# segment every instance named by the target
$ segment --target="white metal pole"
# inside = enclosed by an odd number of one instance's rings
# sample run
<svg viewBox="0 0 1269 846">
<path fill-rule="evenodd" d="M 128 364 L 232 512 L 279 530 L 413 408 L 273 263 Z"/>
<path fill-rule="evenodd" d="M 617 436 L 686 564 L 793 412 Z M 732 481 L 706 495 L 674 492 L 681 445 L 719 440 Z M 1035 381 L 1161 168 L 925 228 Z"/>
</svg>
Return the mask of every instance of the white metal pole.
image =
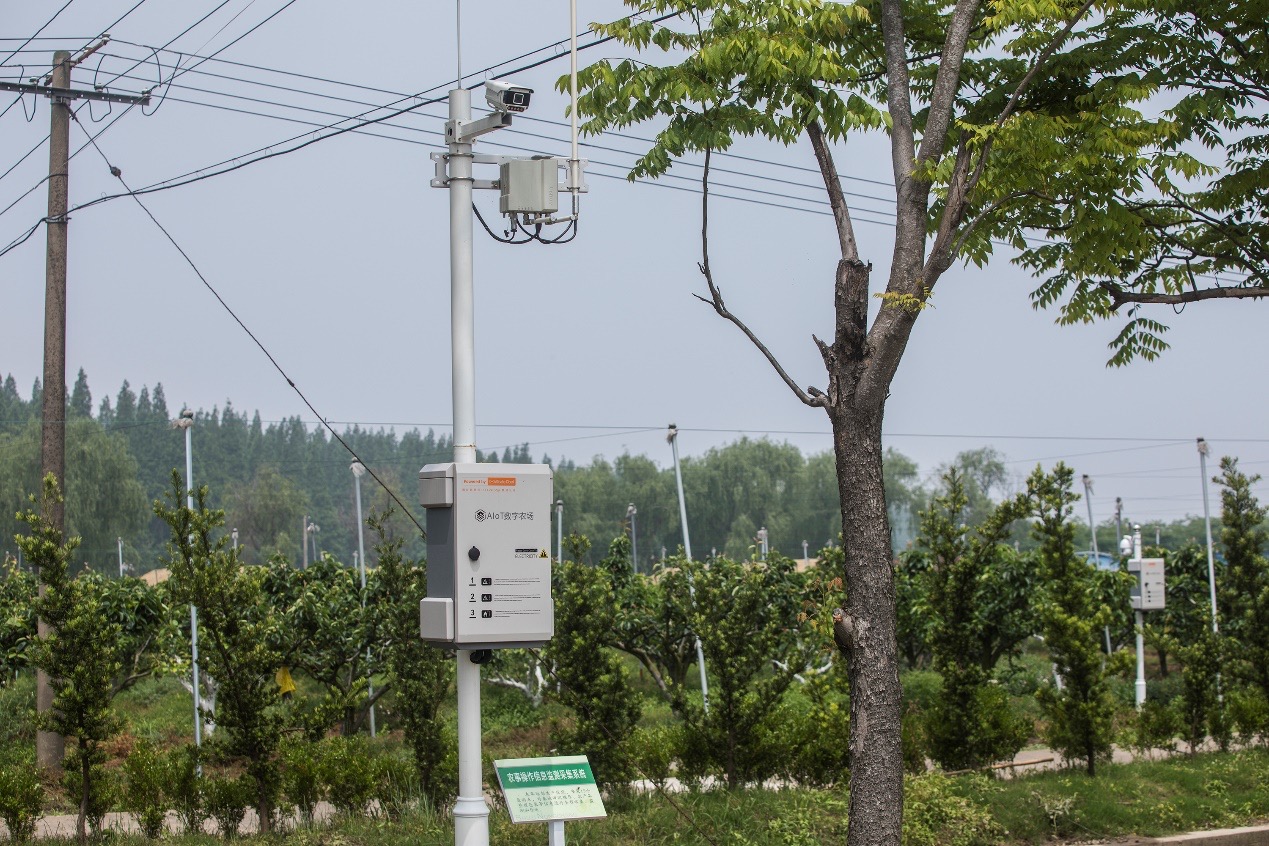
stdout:
<svg viewBox="0 0 1269 846">
<path fill-rule="evenodd" d="M 194 716 L 194 733 L 196 747 L 201 748 L 201 696 L 198 645 L 198 613 L 196 605 L 191 604 L 190 609 L 191 633 L 192 689 Z M 180 415 L 184 421 L 185 438 L 187 498 L 187 507 L 192 514 L 194 507 L 192 464 L 192 436 L 193 414 L 187 410 Z M 198 771 L 201 776 L 201 763 Z"/>
<path fill-rule="evenodd" d="M 1200 457 L 1206 536 L 1211 616 L 1211 628 L 1214 635 L 1219 633 L 1217 600 L 1214 567 L 1214 551 L 1208 490 L 1209 479 L 1206 468 L 1206 459 L 1208 452 L 1208 445 L 1203 437 L 1198 437 L 1197 446 Z M 1220 671 L 1218 671 L 1215 679 L 1218 701 L 1223 702 L 1223 694 Z"/>
<path fill-rule="evenodd" d="M 122 547 L 122 537 L 117 537 L 118 551 L 118 560 L 119 578 L 122 579 L 124 575 L 124 567 Z"/>
<path fill-rule="evenodd" d="M 365 591 L 366 587 L 366 561 L 364 541 L 364 527 L 361 490 L 361 477 L 365 472 L 365 468 L 360 462 L 354 461 L 351 466 L 355 481 L 356 503 L 356 514 L 358 530 L 358 565 L 362 595 L 361 603 L 364 615 L 366 603 Z M 367 645 L 366 656 L 368 679 L 368 697 L 373 700 L 374 691 L 372 678 L 369 677 L 371 661 L 371 649 Z M 369 709 L 369 722 L 370 734 L 372 738 L 376 737 L 375 707 L 372 703 Z"/>
<path fill-rule="evenodd" d="M 1096 534 L 1096 528 L 1091 500 L 1092 496 L 1092 480 L 1087 474 L 1083 474 L 1082 480 L 1085 491 L 1085 498 L 1088 511 L 1091 542 L 1095 560 L 1095 566 L 1100 569 L 1100 556 Z M 1112 642 L 1108 624 L 1104 628 L 1104 634 L 1107 656 L 1112 653 Z"/>
<path fill-rule="evenodd" d="M 573 194 L 574 203 L 576 203 L 581 184 L 578 138 L 578 125 L 577 114 L 578 110 L 577 53 L 577 5 L 576 0 L 570 0 L 570 95 L 571 99 L 570 118 L 570 157 L 567 170 L 567 187 Z"/>
<path fill-rule="evenodd" d="M 1208 446 L 1204 438 L 1200 437 L 1197 440 L 1201 471 L 1206 536 L 1211 616 L 1211 627 L 1214 634 L 1219 631 L 1218 624 L 1217 601 L 1214 567 L 1214 549 L 1211 522 L 1208 488 L 1209 481 L 1206 468 L 1206 458 L 1208 454 Z"/>
<path fill-rule="evenodd" d="M 565 838 L 564 821 L 560 820 L 553 820 L 548 822 L 549 828 L 549 846 L 565 846 Z"/>
<path fill-rule="evenodd" d="M 457 125 L 471 119 L 470 92 L 460 87 L 449 92 L 449 119 L 454 130 L 448 148 L 448 185 L 450 204 L 451 328 L 454 462 L 476 463 L 474 391 L 475 375 L 472 216 L 472 144 L 457 142 Z M 456 675 L 458 726 L 459 787 L 454 812 L 456 846 L 486 846 L 489 842 L 489 808 L 484 798 L 482 784 L 480 668 L 472 659 L 474 652 L 460 648 L 456 653 Z"/>
<path fill-rule="evenodd" d="M 685 554 L 689 562 L 693 560 L 691 550 L 685 501 L 677 443 L 677 429 L 674 424 L 670 424 L 667 439 L 672 447 L 681 521 L 683 534 Z M 708 713 L 709 708 L 708 687 L 706 667 L 703 649 L 699 636 L 696 636 L 695 642 L 703 701 L 703 708 Z M 690 597 L 694 602 L 694 585 L 689 577 L 689 587 Z"/>
<path fill-rule="evenodd" d="M 1135 611 L 1136 647 L 1136 666 L 1135 703 L 1137 708 L 1141 709 L 1145 701 L 1146 691 L 1144 652 L 1144 612 L 1139 608 Z M 1142 542 L 1140 525 L 1134 525 L 1133 542 L 1133 552 L 1134 558 L 1138 563 L 1138 579 L 1140 584 L 1141 576 Z"/>
<path fill-rule="evenodd" d="M 557 500 L 555 504 L 556 514 L 557 552 L 557 561 L 563 563 L 562 535 L 562 526 L 563 504 L 562 500 Z"/>
<path fill-rule="evenodd" d="M 804 539 L 802 542 L 803 554 L 803 559 L 805 562 L 809 562 L 809 545 L 808 541 Z"/>
<path fill-rule="evenodd" d="M 627 513 L 630 519 L 631 529 L 631 541 L 632 545 L 631 558 L 631 567 L 633 573 L 637 573 L 638 569 L 637 544 L 637 510 L 634 504 L 629 504 Z"/>
</svg>

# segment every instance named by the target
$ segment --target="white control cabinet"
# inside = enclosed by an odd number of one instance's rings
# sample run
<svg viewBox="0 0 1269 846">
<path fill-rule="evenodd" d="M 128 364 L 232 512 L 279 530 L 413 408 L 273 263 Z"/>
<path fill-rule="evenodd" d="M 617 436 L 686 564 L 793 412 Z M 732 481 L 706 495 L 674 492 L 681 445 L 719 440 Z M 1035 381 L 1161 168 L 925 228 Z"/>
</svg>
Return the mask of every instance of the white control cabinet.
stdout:
<svg viewBox="0 0 1269 846">
<path fill-rule="evenodd" d="M 547 465 L 471 464 L 429 464 L 420 471 L 420 502 L 427 510 L 427 596 L 419 608 L 422 640 L 470 650 L 541 646 L 553 636 L 554 610 L 551 589 L 550 535 L 552 496 L 552 469 Z"/>
<path fill-rule="evenodd" d="M 1138 584 L 1131 589 L 1131 602 L 1133 610 L 1161 610 L 1165 608 L 1165 561 L 1161 558 L 1146 558 L 1128 561 L 1128 571 L 1138 573 Z"/>
</svg>

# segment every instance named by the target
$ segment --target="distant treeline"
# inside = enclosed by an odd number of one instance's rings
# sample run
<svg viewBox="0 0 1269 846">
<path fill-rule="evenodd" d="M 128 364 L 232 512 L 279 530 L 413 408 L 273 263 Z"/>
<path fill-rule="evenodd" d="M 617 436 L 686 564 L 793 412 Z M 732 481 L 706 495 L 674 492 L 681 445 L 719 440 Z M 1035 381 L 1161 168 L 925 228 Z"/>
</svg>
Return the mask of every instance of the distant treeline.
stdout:
<svg viewBox="0 0 1269 846">
<path fill-rule="evenodd" d="M 226 511 L 226 526 L 237 528 L 248 559 L 262 561 L 277 552 L 299 564 L 303 554 L 303 525 L 312 522 L 315 547 L 350 565 L 357 545 L 354 484 L 349 453 L 322 427 L 308 427 L 297 417 L 265 424 L 257 413 L 238 412 L 227 399 L 223 407 L 195 411 L 192 444 L 194 482 L 209 487 L 210 503 Z M 185 435 L 171 425 L 182 409 L 169 407 L 161 384 L 135 391 L 128 382 L 94 406 L 86 375 L 82 369 L 67 395 L 67 529 L 84 539 L 78 553 L 86 564 L 105 573 L 118 573 L 118 538 L 126 567 L 136 575 L 155 567 L 169 531 L 153 514 L 153 501 L 172 495 L 172 470 L 185 474 Z M 743 560 L 765 527 L 770 547 L 796 559 L 802 557 L 804 540 L 811 557 L 837 540 L 841 527 L 837 480 L 831 451 L 805 456 L 794 445 L 747 438 L 682 461 L 692 550 L 698 559 L 717 553 Z M 612 460 L 596 458 L 586 465 L 541 455 L 537 460 L 555 467 L 555 497 L 564 502 L 563 529 L 595 540 L 592 557 L 602 557 L 607 540 L 632 530 L 628 506 L 634 505 L 634 538 L 640 570 L 683 545 L 673 470 L 643 456 L 624 454 Z M 10 374 L 0 388 L 0 553 L 15 554 L 16 512 L 38 488 L 41 388 L 38 381 L 25 399 Z M 453 443 L 447 434 L 352 427 L 339 434 L 421 523 L 423 510 L 417 504 L 416 473 L 425 464 L 451 460 Z M 896 550 L 909 544 L 930 495 L 914 462 L 894 450 L 887 450 L 885 476 Z M 960 454 L 953 463 L 965 474 L 969 501 L 966 518 L 971 525 L 1010 485 L 1002 456 L 989 448 Z M 369 474 L 361 480 L 364 510 L 395 508 L 391 529 L 406 541 L 406 554 L 421 557 L 425 546 L 418 529 Z M 481 461 L 527 463 L 535 460 L 527 444 L 478 456 Z M 1165 527 L 1179 541 L 1195 534 L 1192 520 Z M 1098 528 L 1103 551 L 1113 550 L 1114 526 Z"/>
</svg>

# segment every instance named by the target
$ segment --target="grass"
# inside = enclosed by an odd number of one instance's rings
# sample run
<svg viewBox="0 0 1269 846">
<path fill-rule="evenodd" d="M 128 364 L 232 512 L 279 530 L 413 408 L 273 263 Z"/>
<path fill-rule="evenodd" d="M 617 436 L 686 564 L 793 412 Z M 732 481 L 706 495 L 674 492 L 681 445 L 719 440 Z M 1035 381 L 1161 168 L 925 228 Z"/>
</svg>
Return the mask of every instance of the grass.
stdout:
<svg viewBox="0 0 1269 846">
<path fill-rule="evenodd" d="M 1012 846 L 1132 835 L 1159 836 L 1185 831 L 1248 825 L 1269 818 L 1269 751 L 1258 749 L 1107 766 L 1093 779 L 1075 771 L 1040 773 L 1006 781 L 979 775 L 931 778 L 920 792 L 927 804 L 933 798 L 954 809 L 958 799 L 975 814 L 990 814 L 994 824 L 985 829 L 937 832 L 932 840 L 910 837 L 906 843 L 1008 844 Z M 567 840 L 580 846 L 706 846 L 738 844 L 745 846 L 804 846 L 845 840 L 848 796 L 843 788 L 820 790 L 748 790 L 677 794 L 670 799 L 652 793 L 607 799 L 608 818 L 567 823 Z M 377 819 L 341 820 L 328 827 L 301 828 L 269 838 L 243 837 L 243 846 L 447 846 L 453 842 L 453 828 L 446 814 L 420 810 L 395 823 Z M 513 825 L 503 809 L 495 808 L 490 817 L 491 841 L 508 846 L 538 846 L 546 837 L 543 824 Z M 212 846 L 214 838 L 171 836 L 173 846 Z M 119 835 L 119 846 L 143 846 L 143 838 Z M 955 814 L 934 816 L 955 821 Z"/>
<path fill-rule="evenodd" d="M 1247 825 L 1269 818 L 1269 751 L 1262 748 L 1228 753 L 1214 753 L 1105 766 L 1094 779 L 1078 771 L 1043 772 L 1012 780 L 965 779 L 957 783 L 964 795 L 987 806 L 995 820 L 1007 831 L 1010 843 L 1040 843 L 1054 836 L 1069 838 L 1116 837 L 1129 835 L 1160 836 L 1180 832 Z"/>
</svg>

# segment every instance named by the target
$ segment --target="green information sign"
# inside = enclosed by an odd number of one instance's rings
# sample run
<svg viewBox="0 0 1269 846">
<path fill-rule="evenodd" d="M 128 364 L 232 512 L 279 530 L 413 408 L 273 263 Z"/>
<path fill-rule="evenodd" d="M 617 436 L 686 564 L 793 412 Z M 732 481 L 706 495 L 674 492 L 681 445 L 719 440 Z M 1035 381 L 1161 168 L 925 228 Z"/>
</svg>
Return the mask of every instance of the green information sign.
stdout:
<svg viewBox="0 0 1269 846">
<path fill-rule="evenodd" d="M 512 821 L 518 823 L 601 818 L 606 817 L 606 812 L 588 760 L 585 756 L 555 757 L 496 760 L 494 765 Z"/>
</svg>

